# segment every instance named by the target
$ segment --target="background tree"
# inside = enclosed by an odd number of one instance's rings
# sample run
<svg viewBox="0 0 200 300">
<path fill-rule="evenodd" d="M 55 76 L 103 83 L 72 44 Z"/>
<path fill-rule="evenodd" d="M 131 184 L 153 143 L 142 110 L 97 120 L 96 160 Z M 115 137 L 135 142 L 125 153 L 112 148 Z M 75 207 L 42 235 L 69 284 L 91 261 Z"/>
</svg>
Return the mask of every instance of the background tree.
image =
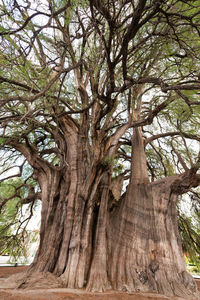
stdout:
<svg viewBox="0 0 200 300">
<path fill-rule="evenodd" d="M 9 169 L 9 165 L 15 165 L 14 161 L 19 156 L 15 153 L 12 158 L 11 152 L 6 152 L 2 151 L 2 155 L 7 156 L 6 160 L 2 158 L 3 165 L 2 166 L 2 178 L 0 185 L 0 197 L 1 201 L 0 212 L 1 210 L 0 219 L 0 252 L 9 255 L 12 262 L 16 261 L 27 262 L 27 259 L 30 254 L 30 247 L 31 241 L 34 242 L 37 238 L 37 232 L 31 230 L 29 224 L 34 213 L 38 212 L 38 202 L 36 196 L 39 197 L 39 192 L 38 194 L 32 189 L 37 188 L 36 183 L 27 175 L 32 173 L 27 165 L 23 166 L 23 172 L 18 174 L 22 178 L 16 177 L 15 173 L 7 177 L 14 177 L 6 179 L 5 172 Z M 9 163 L 5 163 L 9 158 Z"/>
<path fill-rule="evenodd" d="M 0 114 L 1 130 L 1 148 L 4 152 L 9 149 L 32 167 L 32 179 L 39 183 L 40 192 L 32 188 L 30 201 L 40 198 L 42 202 L 40 241 L 39 249 L 26 277 L 34 276 L 35 271 L 50 272 L 60 277 L 67 287 L 101 291 L 108 289 L 152 291 L 194 299 L 196 287 L 192 277 L 186 272 L 177 224 L 177 202 L 179 196 L 198 186 L 200 182 L 199 167 L 200 158 L 197 147 L 199 140 L 199 105 L 198 94 L 200 89 L 199 72 L 199 19 L 200 9 L 198 1 L 159 1 L 141 0 L 137 1 L 61 1 L 34 2 L 1 1 L 1 45 L 0 49 L 1 67 L 1 110 Z M 22 162 L 19 168 L 20 177 L 24 168 Z M 27 284 L 25 279 L 20 285 Z"/>
</svg>

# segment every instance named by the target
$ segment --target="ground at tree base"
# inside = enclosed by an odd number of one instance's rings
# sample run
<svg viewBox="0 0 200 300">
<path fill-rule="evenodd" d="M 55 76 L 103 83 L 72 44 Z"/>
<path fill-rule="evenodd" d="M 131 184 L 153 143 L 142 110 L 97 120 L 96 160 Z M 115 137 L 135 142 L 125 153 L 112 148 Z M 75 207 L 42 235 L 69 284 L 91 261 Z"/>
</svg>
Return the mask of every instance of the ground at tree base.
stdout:
<svg viewBox="0 0 200 300">
<path fill-rule="evenodd" d="M 35 289 L 16 289 L 12 287 L 13 283 L 12 280 L 18 277 L 21 278 L 19 273 L 26 270 L 26 267 L 0 267 L 0 300 L 181 300 L 185 298 L 177 297 L 167 297 L 162 295 L 147 293 L 128 293 L 113 291 L 108 291 L 103 293 L 89 293 L 84 290 L 77 290 L 62 288 L 49 288 L 45 289 L 35 285 Z M 4 285 L 5 279 L 8 283 L 10 280 L 10 288 L 3 288 L 6 286 Z M 200 280 L 196 280 L 197 285 L 200 292 Z M 197 298 L 193 300 L 198 300 Z M 8 276 L 13 275 L 10 277 Z"/>
</svg>

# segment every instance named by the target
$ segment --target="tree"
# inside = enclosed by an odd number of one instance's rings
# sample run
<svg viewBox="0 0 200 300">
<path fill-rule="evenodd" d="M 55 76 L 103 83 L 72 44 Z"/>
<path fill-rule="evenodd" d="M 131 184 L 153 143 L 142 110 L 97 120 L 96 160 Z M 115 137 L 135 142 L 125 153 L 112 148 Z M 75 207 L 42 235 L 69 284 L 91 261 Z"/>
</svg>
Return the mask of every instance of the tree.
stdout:
<svg viewBox="0 0 200 300">
<path fill-rule="evenodd" d="M 21 181 L 23 180 L 16 178 L 14 179 L 3 180 L 0 185 L 0 190 L 1 204 L 0 209 L 1 213 L 0 218 L 0 253 L 7 254 L 11 257 L 12 262 L 20 260 L 26 262 L 29 254 L 29 250 L 31 242 L 35 242 L 37 238 L 37 231 L 31 231 L 28 227 L 30 221 L 34 211 L 37 207 L 38 201 L 32 201 L 31 196 L 31 192 L 33 188 L 33 181 L 31 186 L 29 179 L 29 183 Z M 35 191 L 34 194 L 35 197 Z"/>
<path fill-rule="evenodd" d="M 110 288 L 131 291 L 151 291 L 194 299 L 196 286 L 191 276 L 186 272 L 177 221 L 177 203 L 179 196 L 197 187 L 200 183 L 199 167 L 200 157 L 194 146 L 199 142 L 199 103 L 198 96 L 200 88 L 199 73 L 199 21 L 200 9 L 198 1 L 158 1 L 154 0 L 126 1 L 71 1 L 21 2 L 15 1 L 5 2 L 1 0 L 1 69 L 0 73 L 1 89 L 1 148 L 4 153 L 8 150 L 19 158 L 19 177 L 23 172 L 24 161 L 30 165 L 33 171 L 31 177 L 39 183 L 40 191 L 32 190 L 31 202 L 40 197 L 42 204 L 40 239 L 39 249 L 26 277 L 33 276 L 36 271 L 52 273 L 60 277 L 66 287 L 77 288 L 85 287 L 91 291 L 103 291 Z"/>
</svg>

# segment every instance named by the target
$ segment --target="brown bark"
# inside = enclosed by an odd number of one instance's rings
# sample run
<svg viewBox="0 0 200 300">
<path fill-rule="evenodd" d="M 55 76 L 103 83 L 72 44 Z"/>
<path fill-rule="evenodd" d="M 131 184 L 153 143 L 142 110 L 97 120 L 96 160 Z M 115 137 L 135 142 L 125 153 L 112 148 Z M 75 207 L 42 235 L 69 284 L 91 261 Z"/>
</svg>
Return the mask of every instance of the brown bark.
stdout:
<svg viewBox="0 0 200 300">
<path fill-rule="evenodd" d="M 134 130 L 132 141 L 132 152 L 131 179 L 125 196 L 121 202 L 121 206 L 113 211 L 110 220 L 110 224 L 108 232 L 109 254 L 109 276 L 112 286 L 116 289 L 131 291 L 139 290 L 157 292 L 171 296 L 175 295 L 183 297 L 188 297 L 192 298 L 197 291 L 195 283 L 191 276 L 187 273 L 178 230 L 177 221 L 176 205 L 178 197 L 178 189 L 188 180 L 186 175 L 180 181 L 179 176 L 170 177 L 153 183 L 149 183 L 148 177 L 146 160 L 142 136 L 140 128 Z M 191 181 L 187 186 L 191 186 Z"/>
<path fill-rule="evenodd" d="M 132 139 L 132 150 L 133 148 L 132 154 L 131 165 L 132 163 L 131 170 L 131 184 L 146 183 L 150 182 L 149 181 L 147 169 L 147 165 L 146 158 L 144 150 L 144 144 L 141 131 L 141 128 L 134 128 Z"/>
<path fill-rule="evenodd" d="M 88 290 L 93 291 L 104 291 L 112 287 L 109 282 L 107 270 L 107 266 L 109 263 L 107 255 L 107 240 L 106 231 L 108 220 L 108 206 L 109 188 L 109 184 L 110 178 L 109 174 L 105 174 L 102 179 L 101 183 L 101 187 L 102 191 L 101 190 L 100 204 L 95 234 L 95 238 L 93 248 L 93 256 L 87 287 Z"/>
<path fill-rule="evenodd" d="M 53 171 L 46 174 L 41 171 L 38 175 L 40 184 L 42 191 L 42 209 L 41 216 L 40 239 L 40 243 L 38 251 L 35 259 L 31 267 L 31 271 L 35 270 L 43 272 L 47 271 L 49 272 L 53 272 L 56 264 L 56 258 L 58 257 L 61 243 L 63 238 L 63 230 L 64 222 L 66 217 L 65 200 L 66 195 L 68 187 L 66 183 L 62 178 L 62 174 L 59 174 L 59 172 Z"/>
<path fill-rule="evenodd" d="M 176 209 L 177 195 L 171 192 L 171 184 L 170 180 L 161 180 L 155 183 L 133 185 L 129 186 L 126 196 L 122 202 L 118 212 L 114 211 L 111 220 L 109 235 L 109 257 L 110 265 L 109 274 L 112 284 L 116 289 L 132 291 L 147 291 L 158 292 L 169 296 L 194 297 L 193 293 L 197 292 L 194 281 L 191 276 L 187 273 L 182 251 L 177 225 L 177 218 Z"/>
<path fill-rule="evenodd" d="M 91 151 L 90 147 L 85 139 L 87 128 L 79 128 L 69 120 L 64 124 L 67 147 L 66 160 L 66 167 L 62 171 L 49 168 L 38 169 L 37 174 L 42 193 L 42 208 L 41 239 L 37 255 L 29 270 L 30 274 L 36 271 L 53 273 L 61 278 L 63 286 L 74 288 L 86 288 L 90 291 L 103 291 L 111 288 L 128 291 L 148 291 L 194 299 L 196 291 L 196 286 L 192 278 L 186 271 L 177 224 L 176 204 L 179 192 L 191 186 L 192 182 L 188 180 L 191 174 L 171 177 L 151 183 L 149 182 L 143 141 L 140 127 L 134 130 L 132 141 L 132 150 L 131 179 L 125 195 L 119 200 L 117 206 L 109 210 L 109 204 L 112 187 L 111 182 L 111 167 L 109 162 L 102 164 L 102 157 L 106 157 L 106 153 L 115 153 L 111 151 L 118 146 L 116 137 L 106 145 L 96 143 L 96 148 Z M 193 182 L 198 179 L 193 173 Z"/>
</svg>

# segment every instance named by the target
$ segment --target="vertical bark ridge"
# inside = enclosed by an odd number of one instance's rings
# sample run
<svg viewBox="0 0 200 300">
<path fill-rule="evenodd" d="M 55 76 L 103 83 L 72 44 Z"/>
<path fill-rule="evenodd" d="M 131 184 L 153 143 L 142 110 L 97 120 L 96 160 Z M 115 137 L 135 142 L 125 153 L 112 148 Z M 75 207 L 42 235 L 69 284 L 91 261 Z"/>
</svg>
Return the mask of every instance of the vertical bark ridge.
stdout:
<svg viewBox="0 0 200 300">
<path fill-rule="evenodd" d="M 70 239 L 70 241 L 68 249 L 69 253 L 68 255 L 68 259 L 65 271 L 61 277 L 66 286 L 72 288 L 77 287 L 76 285 L 77 273 L 77 268 L 79 260 L 81 243 L 81 237 L 82 221 L 85 204 L 85 202 L 83 198 L 79 196 L 75 202 L 75 210 L 73 224 L 72 231 Z"/>
<path fill-rule="evenodd" d="M 68 192 L 65 199 L 66 203 L 65 208 L 66 206 L 66 216 L 63 228 L 63 239 L 56 267 L 54 271 L 56 274 L 61 275 L 64 271 L 66 267 L 67 262 L 69 258 L 69 246 L 71 239 L 73 224 L 74 222 L 75 206 L 77 194 L 78 180 L 78 176 L 77 172 L 78 168 L 77 161 L 78 153 L 77 149 L 78 137 L 78 128 L 70 118 L 63 118 L 59 121 L 63 130 L 67 147 L 66 159 L 67 167 L 67 171 L 65 175 L 65 179 L 68 183 L 69 187 Z"/>
<path fill-rule="evenodd" d="M 147 167 L 146 157 L 144 149 L 144 145 L 142 135 L 141 129 L 140 127 L 138 128 L 134 128 L 133 130 L 132 143 L 132 149 L 131 168 L 131 181 L 130 179 L 131 184 L 137 184 L 148 183 L 149 181 Z"/>
<path fill-rule="evenodd" d="M 96 227 L 95 238 L 93 248 L 93 256 L 89 276 L 87 286 L 87 290 L 92 291 L 104 291 L 107 289 L 111 288 L 111 286 L 108 277 L 108 272 L 107 267 L 108 261 L 107 246 L 107 242 L 106 229 L 108 222 L 108 197 L 109 193 L 110 173 L 105 173 L 101 181 L 101 186 L 102 188 L 100 205 L 98 214 L 98 218 Z"/>
<path fill-rule="evenodd" d="M 86 257 L 91 251 L 91 245 L 90 241 L 85 239 L 91 238 L 93 215 L 93 211 L 91 208 L 90 202 L 94 201 L 95 194 L 91 192 L 93 188 L 96 191 L 102 172 L 98 172 L 97 166 L 95 163 L 95 159 L 92 163 L 93 156 L 90 155 L 91 151 L 87 136 L 88 129 L 84 121 L 82 125 L 78 128 L 70 119 L 62 120 L 61 121 L 65 134 L 66 142 L 68 146 L 67 159 L 70 179 L 69 192 L 67 196 L 67 204 L 66 223 L 64 226 L 64 236 L 58 261 L 55 271 L 55 273 L 60 275 L 66 287 L 77 288 L 81 288 L 84 286 L 89 267 L 89 263 Z M 84 257 L 83 261 L 79 259 Z M 68 224 L 70 220 L 70 226 Z"/>
<path fill-rule="evenodd" d="M 42 217 L 40 239 L 40 243 L 38 251 L 30 270 L 33 271 L 37 268 L 37 271 L 46 272 L 52 272 L 55 266 L 56 260 L 57 255 L 58 257 L 60 245 L 62 240 L 63 228 L 63 223 L 65 218 L 65 214 L 63 210 L 63 204 L 65 200 L 66 190 L 66 185 L 64 181 L 60 175 L 56 172 L 52 172 L 50 176 L 45 176 L 39 177 L 45 187 L 46 185 L 46 191 L 48 191 L 50 186 L 54 183 L 54 188 L 49 198 L 43 197 Z M 43 196 L 48 194 L 48 192 L 44 192 Z M 43 187 L 43 192 L 45 189 Z M 55 231 L 57 233 L 55 236 Z"/>
<path fill-rule="evenodd" d="M 82 288 L 86 284 L 91 263 L 92 257 L 92 240 L 93 226 L 95 226 L 94 221 L 94 208 L 96 200 L 97 189 L 102 176 L 101 171 L 97 171 L 96 176 L 93 178 L 95 179 L 93 184 L 90 183 L 90 192 L 88 196 L 87 206 L 86 204 L 85 209 L 83 213 L 83 217 L 84 215 L 81 234 L 81 243 L 79 260 L 77 268 L 76 277 L 76 284 L 75 284 L 78 288 Z M 87 181 L 91 182 L 91 179 Z"/>
<path fill-rule="evenodd" d="M 65 285 L 68 287 L 75 288 L 73 287 L 79 288 L 83 287 L 85 279 L 85 268 L 80 270 L 79 264 L 81 252 L 88 251 L 88 244 L 86 247 L 86 241 L 83 241 L 82 236 L 82 231 L 83 225 L 85 218 L 89 218 L 90 222 L 92 217 L 91 212 L 88 214 L 86 209 L 90 192 L 94 184 L 95 180 L 99 180 L 94 176 L 97 175 L 94 169 L 92 168 L 89 169 L 88 154 L 86 144 L 81 141 L 85 136 L 80 135 L 77 150 L 77 156 L 76 160 L 77 162 L 76 175 L 77 179 L 76 194 L 74 200 L 74 208 L 73 223 L 71 231 L 70 240 L 68 246 L 68 257 L 65 270 L 61 277 Z"/>
</svg>

